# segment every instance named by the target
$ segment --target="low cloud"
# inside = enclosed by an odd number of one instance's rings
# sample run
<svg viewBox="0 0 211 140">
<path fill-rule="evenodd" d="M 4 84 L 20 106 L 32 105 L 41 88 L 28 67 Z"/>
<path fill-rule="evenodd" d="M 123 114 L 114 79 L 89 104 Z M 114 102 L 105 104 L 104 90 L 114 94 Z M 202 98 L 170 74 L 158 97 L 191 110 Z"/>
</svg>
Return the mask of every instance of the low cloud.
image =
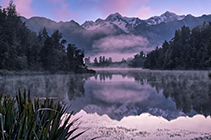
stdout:
<svg viewBox="0 0 211 140">
<path fill-rule="evenodd" d="M 97 49 L 102 52 L 135 52 L 139 50 L 141 49 L 139 48 L 147 48 L 148 44 L 149 46 L 149 41 L 145 38 L 140 36 L 130 35 L 121 35 L 117 36 L 111 36 L 100 39 L 94 42 L 93 47 L 95 49 Z"/>
</svg>

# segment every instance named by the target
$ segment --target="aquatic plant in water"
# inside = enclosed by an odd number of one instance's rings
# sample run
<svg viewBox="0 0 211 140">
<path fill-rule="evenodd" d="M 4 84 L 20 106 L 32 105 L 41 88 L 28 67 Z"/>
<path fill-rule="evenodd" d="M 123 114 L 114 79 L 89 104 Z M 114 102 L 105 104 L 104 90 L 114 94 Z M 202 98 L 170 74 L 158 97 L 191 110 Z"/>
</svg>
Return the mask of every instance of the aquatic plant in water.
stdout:
<svg viewBox="0 0 211 140">
<path fill-rule="evenodd" d="M 41 100 L 35 97 L 33 102 L 30 98 L 30 91 L 28 91 L 28 98 L 26 95 L 26 89 L 22 94 L 19 89 L 17 96 L 15 97 L 10 97 L 1 93 L 0 96 L 0 140 L 8 140 L 10 139 L 17 140 L 21 139 L 26 140 L 57 140 L 74 139 L 78 137 L 85 132 L 85 131 L 72 135 L 77 129 L 78 131 L 78 126 L 73 125 L 79 120 L 77 119 L 71 120 L 72 113 L 65 116 L 64 118 L 63 115 L 69 108 L 63 104 L 59 102 L 54 102 L 53 99 L 48 98 Z"/>
</svg>

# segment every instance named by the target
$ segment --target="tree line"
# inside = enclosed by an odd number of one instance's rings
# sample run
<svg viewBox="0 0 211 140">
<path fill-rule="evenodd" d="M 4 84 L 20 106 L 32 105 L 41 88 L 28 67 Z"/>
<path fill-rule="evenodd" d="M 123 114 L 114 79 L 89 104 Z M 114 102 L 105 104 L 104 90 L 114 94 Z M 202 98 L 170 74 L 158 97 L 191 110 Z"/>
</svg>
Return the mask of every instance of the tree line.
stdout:
<svg viewBox="0 0 211 140">
<path fill-rule="evenodd" d="M 146 61 L 144 62 L 144 66 L 145 68 L 154 69 L 203 69 L 209 69 L 211 66 L 211 22 L 207 24 L 205 22 L 201 25 L 199 25 L 195 27 L 191 30 L 189 27 L 185 26 L 181 27 L 181 29 L 176 30 L 173 39 L 168 42 L 166 41 L 163 43 L 161 48 L 156 47 L 156 49 L 147 54 Z"/>
<path fill-rule="evenodd" d="M 127 67 L 129 66 L 129 62 L 128 64 L 129 61 L 126 61 L 123 57 L 121 61 L 114 61 L 113 63 L 112 57 L 107 58 L 104 56 L 99 56 L 99 60 L 96 56 L 93 61 L 94 62 L 90 62 L 90 57 L 86 58 L 85 59 L 85 64 L 91 67 L 100 67 L 100 68 L 104 67 L 102 68 L 107 67 L 120 67 L 118 68 L 123 67 Z"/>
<path fill-rule="evenodd" d="M 205 22 L 201 25 L 196 26 L 192 29 L 186 26 L 181 27 L 180 29 L 176 30 L 173 38 L 169 42 L 165 41 L 164 42 L 161 47 L 156 47 L 156 49 L 146 54 L 142 51 L 138 54 L 134 55 L 134 57 L 130 59 L 126 60 L 122 60 L 121 62 L 116 62 L 108 61 L 112 58 L 107 59 L 106 60 L 104 56 L 100 56 L 98 62 L 97 58 L 94 59 L 94 63 L 91 63 L 91 66 L 100 67 L 107 67 L 114 66 L 111 64 L 116 64 L 115 66 L 121 65 L 123 63 L 128 67 L 140 67 L 150 69 L 166 69 L 170 70 L 175 69 L 175 70 L 179 69 L 183 70 L 184 69 L 211 69 L 211 21 L 207 25 Z M 88 63 L 90 64 L 90 60 L 86 59 Z"/>
<path fill-rule="evenodd" d="M 0 69 L 7 70 L 22 70 L 45 71 L 55 72 L 60 71 L 65 71 L 80 72 L 87 71 L 87 67 L 85 65 L 83 61 L 84 55 L 84 50 L 79 49 L 73 44 L 67 44 L 67 41 L 64 39 L 62 39 L 62 34 L 56 29 L 50 37 L 45 27 L 37 34 L 28 29 L 25 23 L 26 22 L 22 22 L 18 13 L 15 6 L 11 0 L 9 6 L 3 9 L 0 6 L 0 65 Z"/>
</svg>

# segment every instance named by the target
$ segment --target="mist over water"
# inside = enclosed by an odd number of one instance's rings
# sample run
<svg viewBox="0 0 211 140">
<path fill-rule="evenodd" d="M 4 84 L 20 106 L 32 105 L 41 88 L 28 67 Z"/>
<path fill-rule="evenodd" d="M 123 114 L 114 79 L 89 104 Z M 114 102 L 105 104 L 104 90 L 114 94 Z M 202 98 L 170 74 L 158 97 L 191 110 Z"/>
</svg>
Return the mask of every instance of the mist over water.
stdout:
<svg viewBox="0 0 211 140">
<path fill-rule="evenodd" d="M 136 116 L 145 113 L 149 113 L 155 116 L 161 116 L 166 119 L 169 120 L 175 119 L 181 116 L 189 116 L 191 117 L 197 114 L 201 114 L 207 116 L 211 114 L 211 80 L 207 77 L 208 71 L 156 71 L 137 69 L 128 69 L 130 68 L 120 69 L 115 68 L 111 69 L 96 69 L 97 73 L 94 75 L 48 75 L 22 76 L 0 77 L 0 90 L 10 94 L 12 96 L 14 96 L 19 88 L 23 91 L 23 88 L 30 89 L 32 97 L 44 97 L 48 96 L 65 102 L 69 105 L 71 105 L 71 109 L 76 113 L 82 110 L 86 111 L 88 113 L 97 113 L 100 115 L 107 114 L 111 119 L 120 120 L 124 117 L 129 116 Z"/>
</svg>

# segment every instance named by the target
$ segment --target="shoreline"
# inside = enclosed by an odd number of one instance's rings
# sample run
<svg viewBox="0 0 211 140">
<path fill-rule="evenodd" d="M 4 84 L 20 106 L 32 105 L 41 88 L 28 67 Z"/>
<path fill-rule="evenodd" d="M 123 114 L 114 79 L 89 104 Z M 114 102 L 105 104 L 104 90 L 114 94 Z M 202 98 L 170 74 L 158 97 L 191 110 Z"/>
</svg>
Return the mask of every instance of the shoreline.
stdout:
<svg viewBox="0 0 211 140">
<path fill-rule="evenodd" d="M 196 115 L 192 117 L 180 117 L 174 120 L 169 121 L 161 117 L 157 117 L 152 115 L 148 113 L 144 113 L 138 116 L 132 116 L 124 117 L 122 120 L 118 121 L 110 119 L 106 114 L 101 116 L 96 113 L 91 114 L 87 114 L 85 111 L 81 110 L 81 111 L 74 115 L 73 118 L 79 118 L 80 126 L 81 130 L 89 130 L 79 137 L 82 139 L 91 139 L 96 137 L 98 139 L 126 139 L 154 139 L 172 139 L 170 140 L 179 139 L 194 139 L 198 138 L 211 139 L 211 117 L 209 116 L 205 118 L 203 115 Z"/>
<path fill-rule="evenodd" d="M 0 70 L 0 76 L 20 76 L 24 75 L 24 76 L 28 75 L 26 76 L 35 75 L 59 75 L 57 74 L 61 75 L 78 74 L 92 74 L 96 73 L 96 71 L 92 69 L 88 69 L 85 71 L 76 73 L 69 71 L 61 71 L 53 72 L 53 73 L 49 71 L 36 71 L 24 70 L 20 71 L 10 70 L 12 71 L 8 70 Z"/>
</svg>

